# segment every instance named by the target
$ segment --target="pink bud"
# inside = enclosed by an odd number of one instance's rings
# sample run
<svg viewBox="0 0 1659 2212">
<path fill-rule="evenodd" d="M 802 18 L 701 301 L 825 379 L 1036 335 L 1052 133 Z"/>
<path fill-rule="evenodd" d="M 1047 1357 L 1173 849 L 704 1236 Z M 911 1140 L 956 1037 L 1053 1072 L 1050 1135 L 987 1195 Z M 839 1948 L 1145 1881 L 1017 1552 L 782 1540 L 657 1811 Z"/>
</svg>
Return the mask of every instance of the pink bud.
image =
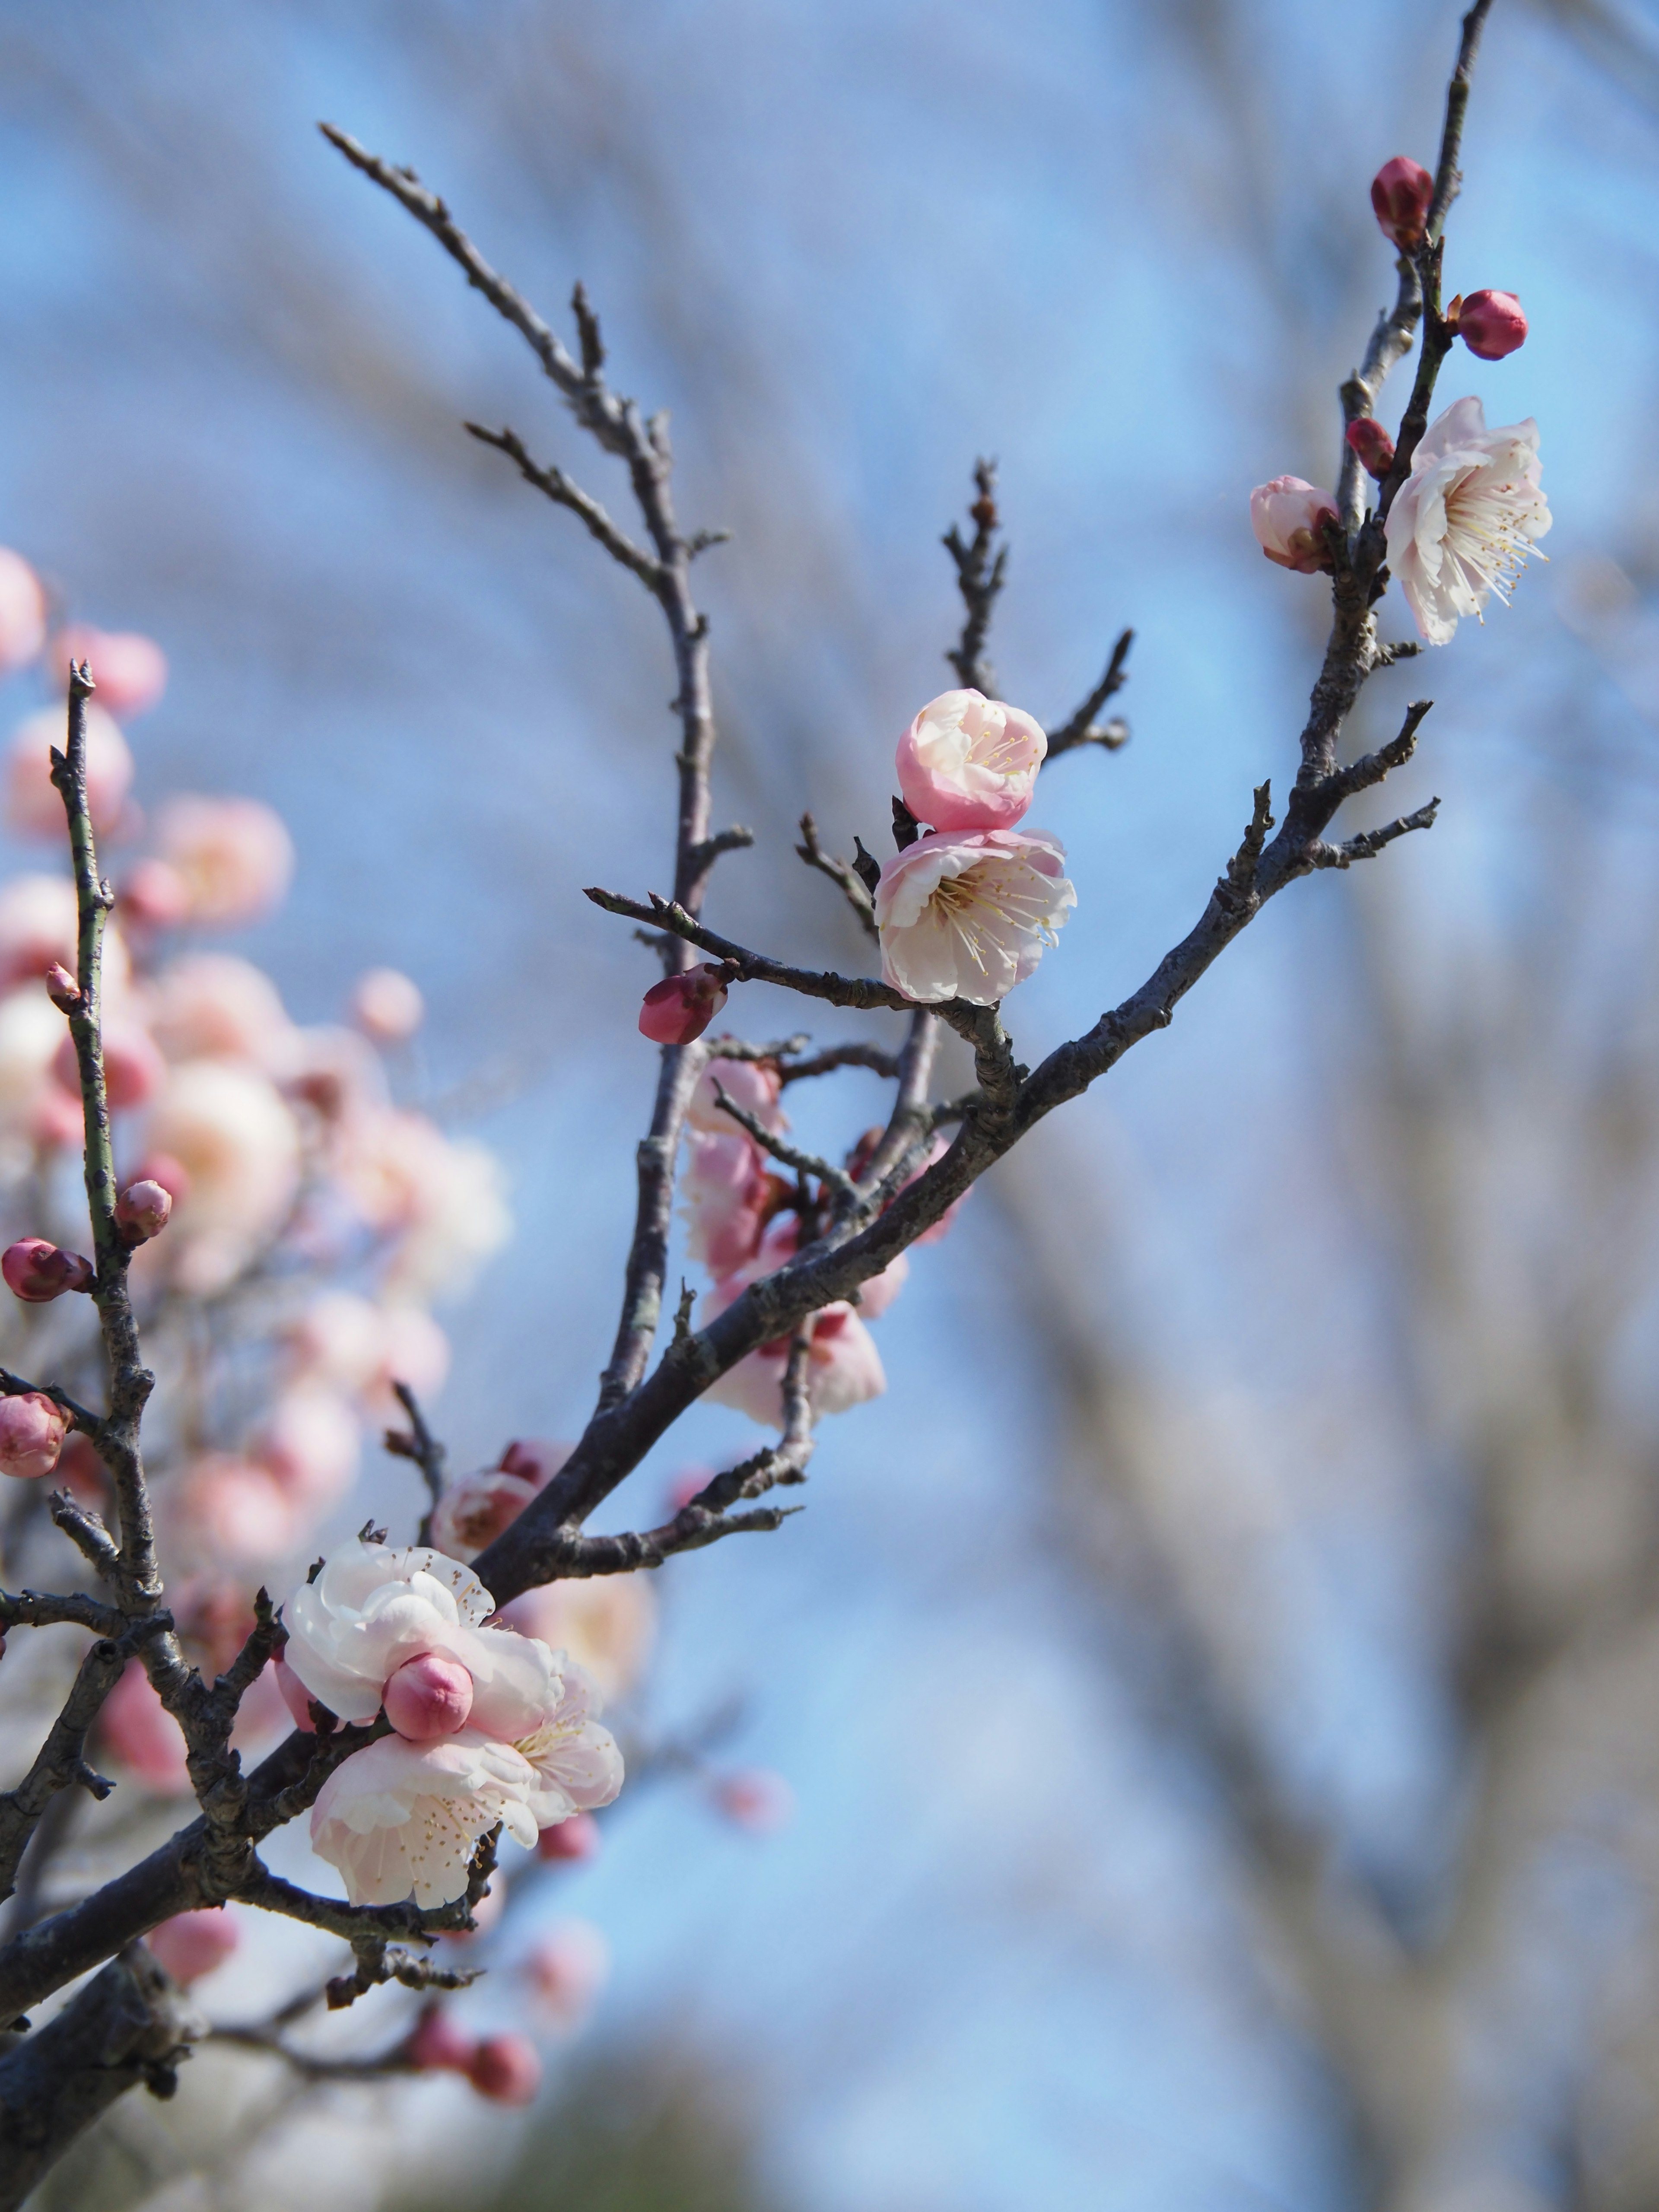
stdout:
<svg viewBox="0 0 1659 2212">
<path fill-rule="evenodd" d="M 757 1768 L 737 1771 L 724 1778 L 714 1786 L 714 1799 L 722 1812 L 736 1825 L 757 1834 L 771 1833 L 786 1826 L 793 1815 L 794 1795 L 785 1778 L 772 1770 Z"/>
<path fill-rule="evenodd" d="M 125 1111 L 148 1103 L 160 1089 L 165 1078 L 165 1062 L 147 1030 L 134 1024 L 106 1026 L 101 1040 L 106 1098 L 112 1111 Z M 65 1036 L 52 1062 L 52 1072 L 65 1091 L 79 1097 L 79 1067 L 73 1037 Z"/>
<path fill-rule="evenodd" d="M 106 1699 L 100 1716 L 100 1729 L 106 1750 L 142 1784 L 159 1795 L 187 1795 L 190 1786 L 185 1741 L 179 1723 L 166 1710 L 139 1661 L 132 1660 Z"/>
<path fill-rule="evenodd" d="M 61 962 L 53 962 L 46 972 L 45 981 L 48 996 L 58 1009 L 67 1014 L 77 1008 L 81 1005 L 82 994 L 75 977 Z"/>
<path fill-rule="evenodd" d="M 1322 538 L 1325 520 L 1337 520 L 1337 510 L 1332 495 L 1300 478 L 1286 475 L 1255 488 L 1250 494 L 1251 524 L 1267 558 L 1297 573 L 1310 574 L 1331 568 L 1331 556 Z"/>
<path fill-rule="evenodd" d="M 571 1443 L 558 1440 L 532 1437 L 516 1439 L 507 1444 L 499 1462 L 499 1469 L 530 1483 L 534 1490 L 540 1491 L 562 1468 L 574 1449 Z"/>
<path fill-rule="evenodd" d="M 406 2048 L 407 2056 L 416 2070 L 453 2070 L 467 2073 L 478 2045 L 455 2024 L 447 2008 L 434 2005 L 423 2011 Z"/>
<path fill-rule="evenodd" d="M 314 1733 L 316 1725 L 311 1711 L 313 1699 L 310 1693 L 280 1655 L 271 1662 L 276 1680 L 283 1702 L 298 1728 L 307 1733 Z"/>
<path fill-rule="evenodd" d="M 152 1954 L 174 1982 L 185 1987 L 212 1972 L 236 1950 L 240 1938 L 235 1922 L 223 1907 L 185 1912 L 161 1923 L 146 1939 Z"/>
<path fill-rule="evenodd" d="M 0 1398 L 0 1474 L 20 1479 L 33 1479 L 51 1474 L 56 1468 L 67 1431 L 67 1419 L 61 1409 L 43 1394 L 33 1392 Z"/>
<path fill-rule="evenodd" d="M 409 976 L 390 968 L 377 968 L 366 972 L 358 981 L 352 995 L 352 1014 L 359 1028 L 375 1042 L 392 1043 L 405 1042 L 419 1030 L 424 1017 L 424 1001 L 418 988 Z"/>
<path fill-rule="evenodd" d="M 641 1035 L 666 1046 L 687 1043 L 701 1036 L 726 1003 L 727 994 L 724 969 L 705 963 L 669 977 L 646 991 L 638 1024 Z"/>
<path fill-rule="evenodd" d="M 474 1702 L 472 1676 L 460 1662 L 430 1651 L 404 1663 L 395 1670 L 384 1688 L 384 1708 L 393 1729 L 408 1741 L 421 1742 L 451 1735 L 465 1726 Z"/>
<path fill-rule="evenodd" d="M 1411 158 L 1401 155 L 1392 158 L 1378 172 L 1370 186 L 1371 203 L 1380 228 L 1386 237 L 1403 250 L 1409 251 L 1422 243 L 1434 191 L 1434 179 L 1430 172 Z"/>
<path fill-rule="evenodd" d="M 141 1179 L 128 1185 L 118 1198 L 114 1210 L 115 1218 L 126 1243 L 135 1245 L 155 1237 L 167 1223 L 173 1206 L 173 1196 L 164 1185 L 154 1179 Z"/>
<path fill-rule="evenodd" d="M 1484 360 L 1500 360 L 1521 347 L 1528 334 L 1528 321 L 1516 296 L 1509 293 L 1484 289 L 1452 305 L 1457 311 L 1455 318 L 1449 308 L 1447 317 L 1474 355 Z"/>
<path fill-rule="evenodd" d="M 601 1835 L 599 1825 L 590 1814 L 578 1813 L 540 1832 L 537 1847 L 538 1857 L 546 1862 L 582 1862 L 596 1856 L 601 1846 Z"/>
<path fill-rule="evenodd" d="M 41 1238 L 27 1238 L 10 1245 L 0 1257 L 0 1274 L 16 1297 L 27 1303 L 46 1303 L 70 1291 L 88 1291 L 96 1277 L 91 1262 L 80 1255 L 67 1252 Z"/>
<path fill-rule="evenodd" d="M 150 639 L 137 633 L 106 633 L 83 623 L 68 625 L 52 642 L 52 664 L 60 671 L 70 661 L 90 660 L 98 697 L 106 711 L 122 720 L 143 714 L 159 702 L 166 686 L 168 668 L 163 651 Z"/>
<path fill-rule="evenodd" d="M 465 2070 L 475 2090 L 489 2100 L 512 2106 L 527 2105 L 534 2100 L 541 2084 L 542 2063 L 535 2047 L 526 2037 L 515 2034 L 500 2034 L 485 2039 L 478 2044 Z"/>
<path fill-rule="evenodd" d="M 1385 477 L 1394 463 L 1395 453 L 1395 443 L 1382 426 L 1370 417 L 1360 417 L 1347 426 L 1345 442 L 1355 452 L 1369 475 L 1379 481 Z"/>
<path fill-rule="evenodd" d="M 151 930 L 174 927 L 189 917 L 191 902 L 191 889 L 179 872 L 167 861 L 152 858 L 138 860 L 120 884 L 118 894 L 118 908 L 122 921 Z"/>
</svg>

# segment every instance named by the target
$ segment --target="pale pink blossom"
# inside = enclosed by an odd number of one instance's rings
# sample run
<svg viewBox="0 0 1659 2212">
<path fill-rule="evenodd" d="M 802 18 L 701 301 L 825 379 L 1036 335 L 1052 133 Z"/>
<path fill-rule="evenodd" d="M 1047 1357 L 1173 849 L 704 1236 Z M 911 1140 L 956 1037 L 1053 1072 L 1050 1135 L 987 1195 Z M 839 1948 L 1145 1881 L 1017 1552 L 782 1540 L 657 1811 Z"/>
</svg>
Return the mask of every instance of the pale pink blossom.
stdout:
<svg viewBox="0 0 1659 2212">
<path fill-rule="evenodd" d="M 290 1029 L 266 1062 L 289 1096 L 312 1108 L 322 1121 L 328 1142 L 337 1148 L 353 1129 L 366 1127 L 390 1108 L 390 1097 L 385 1067 L 379 1054 L 359 1032 L 334 1024 Z"/>
<path fill-rule="evenodd" d="M 315 1700 L 288 1665 L 284 1657 L 279 1655 L 272 1662 L 272 1672 L 283 1704 L 297 1727 L 305 1731 L 314 1733 L 316 1725 L 312 1709 Z"/>
<path fill-rule="evenodd" d="M 975 1005 L 994 1005 L 1033 972 L 1075 903 L 1075 889 L 1064 875 L 1064 848 L 1047 833 L 1000 830 L 988 832 L 938 832 L 921 838 L 884 865 L 874 901 L 884 979 L 910 999 L 929 1003 L 957 997 Z"/>
<path fill-rule="evenodd" d="M 1310 574 L 1331 568 L 1332 556 L 1323 538 L 1323 523 L 1339 520 L 1333 495 L 1297 477 L 1285 475 L 1255 488 L 1250 495 L 1251 524 L 1266 558 L 1297 573 Z"/>
<path fill-rule="evenodd" d="M 520 1972 L 544 2016 L 561 2033 L 574 2033 L 585 2024 L 611 1975 L 611 1948 L 602 1932 L 588 1920 L 572 1917 L 557 1921 L 534 1942 L 522 1960 Z"/>
<path fill-rule="evenodd" d="M 598 1810 L 615 1801 L 623 1785 L 624 1772 L 621 1753 L 611 1733 L 599 1723 L 599 1700 L 594 1682 L 575 1662 L 562 1651 L 554 1656 L 559 1679 L 556 1693 L 537 1729 L 514 1740 L 516 1747 L 534 1771 L 536 1779 L 528 1801 L 538 1829 L 558 1824 L 576 1813 Z"/>
<path fill-rule="evenodd" d="M 418 1746 L 394 1735 L 376 1741 L 349 1756 L 325 1781 L 311 1814 L 313 1850 L 341 1872 L 352 1905 L 393 1905 L 410 1898 L 424 1911 L 452 1902 L 465 1894 L 471 1860 L 479 1839 L 499 1822 L 513 1840 L 533 1848 L 538 1826 L 528 1803 L 537 1779 L 527 1761 L 514 1747 L 471 1729 Z"/>
<path fill-rule="evenodd" d="M 137 1022 L 115 1020 L 103 1024 L 102 1047 L 106 1097 L 112 1111 L 125 1111 L 147 1103 L 161 1088 L 166 1076 L 166 1063 L 148 1030 Z M 78 1097 L 80 1077 L 74 1038 L 66 1034 L 60 1042 L 52 1068 L 56 1079 L 67 1092 Z"/>
<path fill-rule="evenodd" d="M 351 1291 L 327 1291 L 313 1301 L 285 1332 L 295 1376 L 362 1400 L 379 1417 L 393 1418 L 400 1411 L 390 1386 L 402 1381 L 424 1401 L 441 1388 L 449 1370 L 449 1344 L 441 1327 L 420 1308 L 409 1305 L 383 1306 Z"/>
<path fill-rule="evenodd" d="M 544 1644 L 505 1627 L 485 1627 L 494 1603 L 469 1567 L 428 1547 L 400 1548 L 358 1541 L 338 1547 L 315 1581 L 302 1584 L 287 1606 L 285 1662 L 313 1695 L 345 1722 L 368 1722 L 380 1710 L 386 1680 L 405 1661 L 432 1651 L 459 1661 L 473 1679 L 472 1727 L 488 1735 L 515 1741 L 541 1727 L 559 1700 L 559 1677 L 553 1656 Z"/>
<path fill-rule="evenodd" d="M 52 641 L 51 660 L 54 675 L 61 677 L 70 663 L 88 662 L 98 699 L 107 712 L 122 720 L 135 718 L 155 708 L 163 696 L 167 680 L 167 662 L 162 649 L 150 638 L 137 632 L 108 633 L 82 623 L 67 625 Z"/>
<path fill-rule="evenodd" d="M 647 1660 L 657 1632 L 656 1595 L 646 1577 L 635 1574 L 563 1579 L 526 1589 L 501 1608 L 501 1618 L 519 1632 L 564 1653 L 586 1673 L 607 1705 L 627 1695 L 639 1680 Z"/>
<path fill-rule="evenodd" d="M 50 780 L 50 751 L 54 746 L 61 750 L 66 741 L 65 713 L 59 704 L 29 714 L 15 730 L 5 769 L 5 813 L 7 821 L 18 834 L 65 841 L 67 834 L 64 800 Z M 93 699 L 85 705 L 87 797 L 94 828 L 100 836 L 106 836 L 120 824 L 134 775 L 134 760 L 118 722 Z"/>
<path fill-rule="evenodd" d="M 0 547 L 0 674 L 9 674 L 27 665 L 42 651 L 46 632 L 46 598 L 33 568 L 17 552 Z"/>
<path fill-rule="evenodd" d="M 404 1042 L 414 1036 L 422 1025 L 425 1011 L 423 998 L 415 981 L 400 971 L 384 967 L 370 969 L 360 977 L 354 988 L 351 1003 L 353 1018 L 366 1034 L 378 1042 L 391 1043 Z"/>
<path fill-rule="evenodd" d="M 397 1240 L 385 1279 L 389 1297 L 415 1303 L 464 1291 L 479 1267 L 507 1239 L 512 1229 L 499 1163 L 485 1147 L 471 1140 L 449 1139 L 425 1117 L 398 1109 L 358 1115 L 343 1132 L 333 1164 L 342 1188 L 367 1224 Z"/>
<path fill-rule="evenodd" d="M 191 902 L 190 888 L 182 875 L 167 862 L 151 857 L 137 860 L 122 877 L 118 888 L 118 908 L 125 922 L 143 932 L 177 927 L 189 918 Z"/>
<path fill-rule="evenodd" d="M 301 1383 L 284 1390 L 274 1401 L 249 1445 L 249 1457 L 269 1470 L 302 1515 L 318 1517 L 345 1495 L 356 1474 L 361 1449 L 360 1426 L 349 1407 L 335 1393 L 319 1386 Z"/>
<path fill-rule="evenodd" d="M 712 1792 L 718 1808 L 736 1825 L 757 1834 L 774 1833 L 788 1823 L 794 1813 L 794 1794 L 786 1779 L 772 1769 L 755 1768 L 737 1771 L 718 1779 Z"/>
<path fill-rule="evenodd" d="M 691 1126 L 684 1133 L 684 1159 L 679 1188 L 690 1256 L 719 1277 L 745 1266 L 757 1251 L 766 1221 L 786 1194 L 787 1186 L 769 1170 L 766 1157 L 748 1134 L 726 1116 L 726 1129 L 718 1133 Z"/>
<path fill-rule="evenodd" d="M 289 1555 L 299 1543 L 308 1519 L 302 1504 L 271 1469 L 254 1461 L 229 1453 L 216 1452 L 199 1455 L 182 1472 L 168 1498 L 171 1517 L 182 1541 L 204 1559 L 234 1568 L 255 1571 Z"/>
<path fill-rule="evenodd" d="M 972 831 L 1012 828 L 1030 807 L 1036 775 L 1047 751 L 1047 735 L 1030 714 L 985 697 L 977 689 L 949 690 L 922 707 L 899 742 L 896 757 L 897 776 L 904 800 L 917 820 L 939 830 Z"/>
<path fill-rule="evenodd" d="M 713 1056 L 694 1085 L 686 1118 L 690 1127 L 721 1135 L 740 1131 L 730 1115 L 718 1103 L 720 1091 L 773 1134 L 781 1134 L 790 1127 L 781 1104 L 782 1086 L 780 1069 L 775 1062 L 731 1060 Z"/>
<path fill-rule="evenodd" d="M 116 1222 L 126 1242 L 134 1245 L 151 1240 L 167 1224 L 173 1204 L 172 1194 L 165 1186 L 152 1178 L 139 1178 L 129 1183 L 120 1193 L 114 1210 Z"/>
<path fill-rule="evenodd" d="M 31 874 L 15 877 L 0 888 L 0 983 L 7 987 L 41 978 L 54 963 L 65 967 L 72 974 L 76 967 L 78 916 L 74 884 L 65 877 Z M 53 1033 L 54 1046 L 63 1033 L 60 1026 Z"/>
<path fill-rule="evenodd" d="M 541 1831 L 537 1847 L 538 1858 L 546 1863 L 582 1863 L 595 1857 L 601 1848 L 602 1836 L 599 1823 L 588 1814 L 576 1814 Z"/>
<path fill-rule="evenodd" d="M 64 1033 L 64 1018 L 38 981 L 0 996 L 0 1131 L 25 1133 L 34 1140 L 49 1143 L 80 1134 L 82 1109 L 78 1092 L 71 1098 L 51 1075 L 52 1065 Z"/>
<path fill-rule="evenodd" d="M 299 1133 L 292 1114 L 266 1076 L 250 1065 L 198 1059 L 173 1067 L 148 1122 L 147 1146 L 179 1162 L 187 1178 L 186 1194 L 177 1197 L 169 1237 L 143 1249 L 163 1255 L 170 1279 L 186 1291 L 202 1296 L 226 1286 L 246 1267 L 283 1226 L 298 1190 L 301 1163 Z"/>
<path fill-rule="evenodd" d="M 155 841 L 158 854 L 185 883 L 189 898 L 188 919 L 195 923 L 223 927 L 246 923 L 271 913 L 286 896 L 295 866 L 294 845 L 281 818 L 270 806 L 252 799 L 179 794 L 167 800 L 155 814 Z"/>
<path fill-rule="evenodd" d="M 471 1676 L 458 1661 L 428 1650 L 394 1668 L 386 1685 L 383 1703 L 387 1719 L 400 1737 L 421 1743 L 455 1733 L 467 1723 L 474 1700 Z"/>
<path fill-rule="evenodd" d="M 144 1787 L 159 1795 L 180 1796 L 190 1789 L 185 1738 L 177 1721 L 167 1711 L 139 1661 L 131 1660 L 100 1708 L 100 1729 L 107 1753 Z"/>
<path fill-rule="evenodd" d="M 212 1972 L 236 1951 L 240 1934 L 229 1909 L 221 1906 L 182 1913 L 160 1923 L 145 1940 L 158 1965 L 180 1986 L 188 1986 Z"/>
<path fill-rule="evenodd" d="M 540 2087 L 543 2068 L 538 2052 L 526 2037 L 517 2033 L 501 2033 L 485 2038 L 476 2046 L 465 2072 L 475 2091 L 490 2101 L 514 2106 L 532 2103 Z"/>
<path fill-rule="evenodd" d="M 1505 604 L 1522 564 L 1553 522 L 1541 488 L 1536 422 L 1532 420 L 1488 431 L 1480 399 L 1472 395 L 1455 402 L 1427 430 L 1413 456 L 1410 475 L 1395 498 L 1385 527 L 1389 560 L 1425 641 L 1437 645 L 1449 642 L 1461 617 L 1480 614 L 1493 592 Z"/>
<path fill-rule="evenodd" d="M 851 1304 L 837 1301 L 813 1315 L 805 1378 L 808 1403 L 815 1418 L 843 1412 L 885 1392 L 885 1373 L 873 1339 Z M 783 1337 L 759 1346 L 718 1379 L 704 1394 L 710 1402 L 726 1405 L 764 1425 L 783 1429 L 787 1420 L 782 1387 L 793 1338 Z M 704 1324 L 733 1303 L 754 1278 L 751 1273 L 717 1283 L 703 1303 L 701 1317 Z"/>
<path fill-rule="evenodd" d="M 42 1393 L 33 1392 L 0 1397 L 0 1474 L 20 1479 L 36 1479 L 50 1474 L 56 1468 L 68 1428 L 67 1418 L 61 1408 Z"/>
<path fill-rule="evenodd" d="M 564 1440 L 539 1437 L 513 1439 L 505 1449 L 499 1464 L 501 1471 L 521 1477 L 538 1491 L 560 1473 L 575 1449 L 573 1443 Z"/>
<path fill-rule="evenodd" d="M 169 963 L 155 978 L 149 991 L 149 1024 L 167 1058 L 181 1061 L 215 1059 L 247 1060 L 272 1073 L 280 1069 L 293 1049 L 294 1027 L 270 980 L 251 962 L 225 953 L 191 952 Z"/>
<path fill-rule="evenodd" d="M 432 1516 L 432 1540 L 434 1547 L 449 1556 L 468 1562 L 480 1555 L 526 1507 L 538 1493 L 535 1486 L 516 1475 L 495 1469 L 471 1474 L 453 1483 L 441 1498 Z"/>
</svg>

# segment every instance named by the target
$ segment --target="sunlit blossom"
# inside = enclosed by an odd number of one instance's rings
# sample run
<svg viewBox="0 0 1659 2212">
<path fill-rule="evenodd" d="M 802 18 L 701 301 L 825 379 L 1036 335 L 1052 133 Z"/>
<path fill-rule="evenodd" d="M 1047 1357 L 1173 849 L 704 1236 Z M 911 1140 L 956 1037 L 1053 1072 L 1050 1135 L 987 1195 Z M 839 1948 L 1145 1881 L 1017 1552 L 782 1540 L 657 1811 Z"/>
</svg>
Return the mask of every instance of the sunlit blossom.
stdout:
<svg viewBox="0 0 1659 2212">
<path fill-rule="evenodd" d="M 1553 521 L 1541 487 L 1537 424 L 1532 420 L 1488 431 L 1480 399 L 1470 395 L 1454 403 L 1426 431 L 1413 457 L 1410 474 L 1394 501 L 1385 527 L 1389 559 L 1424 640 L 1433 644 L 1448 643 L 1462 617 L 1480 615 L 1492 593 L 1506 604 L 1521 568 Z"/>
<path fill-rule="evenodd" d="M 1031 715 L 988 697 L 974 688 L 948 691 L 923 706 L 897 744 L 896 770 L 903 799 L 916 819 L 943 830 L 980 830 L 1012 828 L 1026 813 L 1031 803 L 1037 771 L 1047 752 L 1047 736 Z"/>
<path fill-rule="evenodd" d="M 919 840 L 884 865 L 875 897 L 875 915 L 880 935 L 884 976 L 889 984 L 916 1000 L 933 1003 L 956 996 L 976 1005 L 994 1005 L 1034 970 L 1075 903 L 1075 889 L 1063 873 L 1065 854 L 1060 841 L 1039 831 L 996 830 L 986 832 L 939 832 Z"/>
</svg>

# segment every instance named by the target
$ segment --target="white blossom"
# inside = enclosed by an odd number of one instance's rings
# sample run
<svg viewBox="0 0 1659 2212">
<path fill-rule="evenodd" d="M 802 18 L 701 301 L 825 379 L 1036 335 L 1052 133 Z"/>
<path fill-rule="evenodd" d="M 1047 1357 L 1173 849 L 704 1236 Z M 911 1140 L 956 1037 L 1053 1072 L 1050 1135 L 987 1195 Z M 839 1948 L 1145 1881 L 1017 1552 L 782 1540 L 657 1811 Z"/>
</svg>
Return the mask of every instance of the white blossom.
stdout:
<svg viewBox="0 0 1659 2212">
<path fill-rule="evenodd" d="M 1038 831 L 996 830 L 980 832 L 939 832 L 921 838 L 884 864 L 874 900 L 886 981 L 912 999 L 928 1003 L 957 997 L 977 1005 L 993 1005 L 1032 973 L 1075 902 L 1075 889 L 1063 874 L 1065 850 L 1057 839 Z"/>
<path fill-rule="evenodd" d="M 1540 485 L 1537 424 L 1532 419 L 1488 432 L 1480 398 L 1469 396 L 1455 402 L 1427 430 L 1413 454 L 1410 475 L 1395 499 L 1385 526 L 1389 559 L 1425 641 L 1437 645 L 1449 641 L 1460 617 L 1480 614 L 1493 592 L 1505 605 L 1522 565 L 1553 522 Z"/>
<path fill-rule="evenodd" d="M 390 1735 L 345 1759 L 324 1784 L 310 1817 L 313 1848 L 342 1873 L 352 1905 L 392 1905 L 410 1898 L 423 1910 L 448 1904 L 464 1894 L 477 1843 L 499 1821 L 515 1841 L 533 1847 L 538 1829 L 531 1803 L 538 1789 L 537 1772 L 514 1747 L 470 1728 L 419 1745 Z"/>
</svg>

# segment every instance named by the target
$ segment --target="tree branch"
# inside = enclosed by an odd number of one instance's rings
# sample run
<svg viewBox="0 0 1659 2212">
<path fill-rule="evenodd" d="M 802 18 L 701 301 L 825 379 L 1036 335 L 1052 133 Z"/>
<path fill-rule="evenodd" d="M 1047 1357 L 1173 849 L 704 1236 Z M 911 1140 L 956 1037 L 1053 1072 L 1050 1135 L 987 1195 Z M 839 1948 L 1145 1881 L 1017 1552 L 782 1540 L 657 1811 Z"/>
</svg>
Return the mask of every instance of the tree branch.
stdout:
<svg viewBox="0 0 1659 2212">
<path fill-rule="evenodd" d="M 1061 728 L 1048 735 L 1046 760 L 1049 761 L 1085 744 L 1097 744 L 1109 750 L 1119 750 L 1128 742 L 1128 726 L 1116 718 L 1103 727 L 1096 727 L 1094 718 L 1100 709 L 1127 681 L 1126 663 L 1135 636 L 1133 629 L 1126 628 L 1117 638 L 1103 678 Z"/>
</svg>

